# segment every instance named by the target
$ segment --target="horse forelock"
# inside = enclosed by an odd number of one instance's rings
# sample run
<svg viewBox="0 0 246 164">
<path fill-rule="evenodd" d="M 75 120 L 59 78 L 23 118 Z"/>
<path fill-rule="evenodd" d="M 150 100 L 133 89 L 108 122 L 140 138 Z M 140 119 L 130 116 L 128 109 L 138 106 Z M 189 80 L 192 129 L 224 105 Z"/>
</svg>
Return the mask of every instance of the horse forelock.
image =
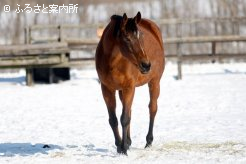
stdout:
<svg viewBox="0 0 246 164">
<path fill-rule="evenodd" d="M 134 19 L 132 18 L 130 18 L 127 23 L 126 26 L 126 31 L 129 32 L 138 32 L 138 29 Z"/>
<path fill-rule="evenodd" d="M 111 17 L 111 21 L 116 22 L 114 23 L 114 27 L 113 34 L 115 38 L 119 33 L 120 31 L 120 28 L 123 17 L 118 15 L 112 15 Z M 134 32 L 138 33 L 138 29 L 134 19 L 132 18 L 128 18 L 128 20 L 125 27 L 126 32 L 131 32 L 135 33 Z"/>
</svg>

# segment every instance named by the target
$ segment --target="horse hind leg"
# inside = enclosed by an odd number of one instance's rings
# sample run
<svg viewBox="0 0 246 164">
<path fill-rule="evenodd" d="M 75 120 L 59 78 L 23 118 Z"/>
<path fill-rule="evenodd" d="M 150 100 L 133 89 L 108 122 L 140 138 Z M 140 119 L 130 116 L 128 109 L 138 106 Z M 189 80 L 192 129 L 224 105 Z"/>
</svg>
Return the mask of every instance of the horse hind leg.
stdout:
<svg viewBox="0 0 246 164">
<path fill-rule="evenodd" d="M 112 91 L 107 88 L 107 87 L 102 84 L 101 85 L 102 91 L 105 102 L 108 110 L 109 118 L 109 123 L 112 129 L 115 139 L 115 144 L 118 148 L 121 144 L 121 138 L 119 134 L 118 127 L 118 121 L 117 119 L 115 109 L 116 111 L 116 106 L 115 91 Z"/>
<path fill-rule="evenodd" d="M 157 81 L 152 81 L 154 80 L 150 81 L 148 85 L 149 85 L 149 92 L 150 96 L 149 109 L 150 118 L 149 123 L 149 128 L 148 133 L 146 137 L 146 144 L 145 148 L 150 147 L 152 145 L 153 139 L 153 129 L 155 117 L 157 110 L 157 100 L 159 96 L 160 91 L 160 87 L 159 80 Z"/>
</svg>

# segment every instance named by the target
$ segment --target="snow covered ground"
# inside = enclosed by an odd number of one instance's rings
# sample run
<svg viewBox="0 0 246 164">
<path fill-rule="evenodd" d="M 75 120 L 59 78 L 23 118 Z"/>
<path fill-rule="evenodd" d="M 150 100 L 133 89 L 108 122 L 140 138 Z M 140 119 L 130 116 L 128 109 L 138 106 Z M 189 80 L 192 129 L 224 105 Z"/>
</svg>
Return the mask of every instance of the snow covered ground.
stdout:
<svg viewBox="0 0 246 164">
<path fill-rule="evenodd" d="M 148 90 L 146 86 L 137 88 L 132 109 L 131 134 L 133 143 L 127 156 L 117 154 L 112 132 L 108 122 L 107 110 L 102 98 L 101 92 L 96 73 L 94 69 L 82 70 L 71 70 L 72 80 L 58 84 L 47 85 L 38 84 L 33 87 L 25 87 L 24 76 L 24 71 L 14 74 L 0 73 L 0 163 L 108 163 L 200 163 L 246 163 L 246 65 L 242 64 L 212 64 L 184 66 L 184 78 L 180 81 L 175 80 L 176 66 L 168 63 L 161 84 L 161 94 L 159 100 L 159 109 L 156 117 L 153 147 L 144 150 L 146 136 L 148 128 Z M 118 99 L 118 107 L 118 118 L 121 112 L 121 106 Z M 51 148 L 42 148 L 46 144 Z"/>
</svg>

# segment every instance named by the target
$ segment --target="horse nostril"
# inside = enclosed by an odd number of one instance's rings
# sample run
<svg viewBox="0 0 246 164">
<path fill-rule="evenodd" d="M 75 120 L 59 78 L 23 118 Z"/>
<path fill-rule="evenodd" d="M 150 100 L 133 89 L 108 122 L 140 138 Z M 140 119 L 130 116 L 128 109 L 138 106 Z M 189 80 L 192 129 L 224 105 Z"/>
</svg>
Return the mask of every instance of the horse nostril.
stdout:
<svg viewBox="0 0 246 164">
<path fill-rule="evenodd" d="M 142 62 L 141 65 L 141 67 L 147 71 L 149 71 L 151 66 L 151 64 L 150 63 L 146 63 Z"/>
</svg>

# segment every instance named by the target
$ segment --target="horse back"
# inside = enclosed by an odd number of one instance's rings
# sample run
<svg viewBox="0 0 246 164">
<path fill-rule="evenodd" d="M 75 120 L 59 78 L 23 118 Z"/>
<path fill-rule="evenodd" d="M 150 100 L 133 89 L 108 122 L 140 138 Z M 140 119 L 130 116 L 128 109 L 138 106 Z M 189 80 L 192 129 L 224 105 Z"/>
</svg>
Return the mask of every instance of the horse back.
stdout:
<svg viewBox="0 0 246 164">
<path fill-rule="evenodd" d="M 164 49 L 163 43 L 162 36 L 161 32 L 158 26 L 152 21 L 148 19 L 145 19 L 143 18 L 140 23 L 139 26 L 146 29 L 147 30 L 153 35 L 158 42 L 160 46 L 162 49 L 163 51 Z"/>
</svg>

